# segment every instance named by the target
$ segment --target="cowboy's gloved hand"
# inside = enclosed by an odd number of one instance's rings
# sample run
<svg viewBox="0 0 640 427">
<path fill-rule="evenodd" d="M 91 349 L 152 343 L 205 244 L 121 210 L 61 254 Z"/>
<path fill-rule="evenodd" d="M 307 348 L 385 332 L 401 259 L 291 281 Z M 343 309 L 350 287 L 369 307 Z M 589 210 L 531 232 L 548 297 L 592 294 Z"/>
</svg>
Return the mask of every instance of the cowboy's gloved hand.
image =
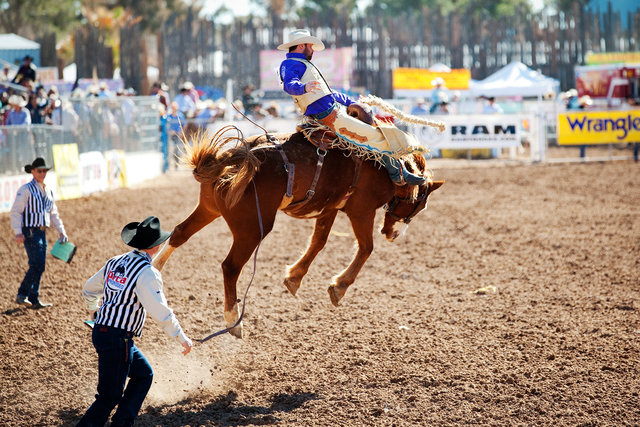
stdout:
<svg viewBox="0 0 640 427">
<path fill-rule="evenodd" d="M 59 236 L 58 242 L 62 243 L 63 244 L 68 242 L 68 238 L 66 234 L 64 233 L 60 233 Z"/>
</svg>

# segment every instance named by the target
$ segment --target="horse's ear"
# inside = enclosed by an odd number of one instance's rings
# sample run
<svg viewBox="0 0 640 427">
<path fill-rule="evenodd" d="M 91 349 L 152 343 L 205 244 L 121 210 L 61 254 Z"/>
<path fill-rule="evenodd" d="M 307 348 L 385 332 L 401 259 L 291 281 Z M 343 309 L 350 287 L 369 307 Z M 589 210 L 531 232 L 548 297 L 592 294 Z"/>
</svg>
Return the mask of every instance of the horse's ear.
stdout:
<svg viewBox="0 0 640 427">
<path fill-rule="evenodd" d="M 434 181 L 430 183 L 429 188 L 429 193 L 430 193 L 436 190 L 441 187 L 444 183 L 446 181 L 440 180 L 442 181 Z"/>
</svg>

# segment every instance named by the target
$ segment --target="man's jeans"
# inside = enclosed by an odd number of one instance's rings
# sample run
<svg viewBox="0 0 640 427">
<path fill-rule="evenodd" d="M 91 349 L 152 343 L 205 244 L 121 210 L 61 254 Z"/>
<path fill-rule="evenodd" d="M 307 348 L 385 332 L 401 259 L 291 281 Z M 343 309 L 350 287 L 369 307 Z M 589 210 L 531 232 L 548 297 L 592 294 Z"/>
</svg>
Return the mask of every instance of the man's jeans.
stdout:
<svg viewBox="0 0 640 427">
<path fill-rule="evenodd" d="M 26 273 L 18 291 L 18 297 L 27 297 L 31 303 L 36 303 L 39 299 L 39 290 L 41 277 L 45 270 L 47 246 L 46 231 L 36 227 L 23 227 L 22 232 L 25 238 L 24 242 L 24 246 L 28 256 L 29 268 Z"/>
<path fill-rule="evenodd" d="M 118 408 L 112 418 L 112 426 L 132 426 L 153 381 L 153 371 L 145 357 L 134 344 L 132 338 L 132 333 L 122 330 L 98 325 L 94 325 L 92 336 L 93 344 L 98 354 L 98 371 L 99 375 L 96 399 L 76 426 L 104 426 L 113 409 L 117 404 Z M 125 390 L 125 381 L 128 376 L 129 380 Z"/>
</svg>

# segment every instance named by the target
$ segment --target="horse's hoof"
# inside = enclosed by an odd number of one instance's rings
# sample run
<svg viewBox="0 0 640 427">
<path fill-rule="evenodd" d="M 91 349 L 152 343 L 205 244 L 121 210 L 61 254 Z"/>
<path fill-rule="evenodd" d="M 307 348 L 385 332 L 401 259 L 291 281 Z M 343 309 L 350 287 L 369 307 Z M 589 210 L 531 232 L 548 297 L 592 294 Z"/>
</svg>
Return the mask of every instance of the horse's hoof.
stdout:
<svg viewBox="0 0 640 427">
<path fill-rule="evenodd" d="M 339 306 L 339 303 L 344 293 L 340 293 L 340 292 L 336 287 L 335 285 L 331 285 L 330 287 L 329 285 L 328 291 L 332 304 L 337 307 Z"/>
<path fill-rule="evenodd" d="M 297 290 L 298 290 L 300 286 L 300 282 L 289 278 L 285 278 L 284 283 L 285 286 L 293 296 L 296 296 Z"/>
<path fill-rule="evenodd" d="M 229 332 L 231 335 L 239 339 L 242 339 L 243 337 L 243 329 L 242 324 L 230 329 Z"/>
</svg>

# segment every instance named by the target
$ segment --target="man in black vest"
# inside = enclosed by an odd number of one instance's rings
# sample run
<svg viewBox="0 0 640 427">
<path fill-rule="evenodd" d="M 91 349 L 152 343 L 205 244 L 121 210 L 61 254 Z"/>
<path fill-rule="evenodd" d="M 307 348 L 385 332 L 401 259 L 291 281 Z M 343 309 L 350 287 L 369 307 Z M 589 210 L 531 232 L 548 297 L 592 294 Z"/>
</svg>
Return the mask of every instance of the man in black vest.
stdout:
<svg viewBox="0 0 640 427">
<path fill-rule="evenodd" d="M 141 222 L 133 222 L 126 225 L 121 232 L 121 239 L 135 250 L 112 258 L 93 276 L 84 285 L 82 295 L 89 309 L 94 313 L 95 321 L 91 338 L 98 355 L 98 371 L 99 375 L 96 399 L 77 426 L 104 426 L 113 408 L 118 407 L 112 418 L 111 427 L 132 426 L 152 383 L 153 371 L 144 355 L 134 344 L 133 338 L 141 335 L 147 312 L 159 323 L 168 335 L 177 340 L 182 346 L 184 356 L 190 352 L 193 343 L 184 333 L 172 310 L 168 306 L 162 287 L 161 273 L 151 265 L 152 256 L 158 252 L 160 245 L 172 234 L 161 229 L 159 218 L 150 216 Z M 125 389 L 127 376 L 129 381 Z"/>
<path fill-rule="evenodd" d="M 24 166 L 25 172 L 32 174 L 33 179 L 19 188 L 10 212 L 11 226 L 14 230 L 16 242 L 24 245 L 29 261 L 29 268 L 19 288 L 16 303 L 37 308 L 49 307 L 53 304 L 41 302 L 39 298 L 40 281 L 45 269 L 45 260 L 47 251 L 46 228 L 52 225 L 59 231 L 59 242 L 64 243 L 68 240 L 62 221 L 59 216 L 57 207 L 54 200 L 52 190 L 45 185 L 44 180 L 49 169 L 43 158 L 37 157 L 32 164 Z"/>
</svg>

